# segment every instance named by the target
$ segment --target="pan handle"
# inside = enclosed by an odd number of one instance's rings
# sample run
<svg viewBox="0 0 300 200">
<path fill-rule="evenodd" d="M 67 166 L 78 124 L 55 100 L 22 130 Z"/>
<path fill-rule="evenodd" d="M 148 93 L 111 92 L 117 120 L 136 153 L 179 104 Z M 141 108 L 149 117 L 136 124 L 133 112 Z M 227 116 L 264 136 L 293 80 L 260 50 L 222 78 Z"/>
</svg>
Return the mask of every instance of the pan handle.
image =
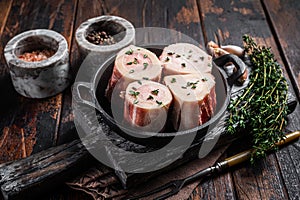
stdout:
<svg viewBox="0 0 300 200">
<path fill-rule="evenodd" d="M 85 104 L 97 109 L 97 106 L 96 101 L 94 97 L 91 88 L 92 90 L 92 84 L 87 82 L 75 82 L 73 86 L 72 94 L 73 98 L 76 102 L 76 103 L 80 103 Z M 80 91 L 81 86 L 83 88 L 85 88 L 86 92 L 85 91 L 84 95 L 86 98 L 81 97 L 83 96 Z"/>
<path fill-rule="evenodd" d="M 235 66 L 237 70 L 230 76 L 227 79 L 228 84 L 231 86 L 232 86 L 237 79 L 242 76 L 247 68 L 246 64 L 237 56 L 232 54 L 226 54 L 214 59 L 213 61 L 217 66 L 222 67 L 227 63 L 230 62 L 232 62 Z"/>
</svg>

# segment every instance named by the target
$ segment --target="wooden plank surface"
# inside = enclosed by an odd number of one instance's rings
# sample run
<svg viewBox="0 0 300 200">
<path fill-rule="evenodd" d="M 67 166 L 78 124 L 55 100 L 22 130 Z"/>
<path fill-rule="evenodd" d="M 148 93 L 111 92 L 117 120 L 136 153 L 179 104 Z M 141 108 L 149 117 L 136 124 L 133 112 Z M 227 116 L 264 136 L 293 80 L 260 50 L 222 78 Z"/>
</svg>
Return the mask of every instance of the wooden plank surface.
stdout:
<svg viewBox="0 0 300 200">
<path fill-rule="evenodd" d="M 166 1 L 155 0 L 135 1 L 122 0 L 124 1 L 110 0 L 112 1 L 106 1 L 104 5 L 107 10 L 107 14 L 116 15 L 123 17 L 132 22 L 134 26 L 138 28 L 143 27 L 159 27 L 173 29 L 187 35 L 195 40 L 203 47 L 204 45 L 204 41 L 201 29 L 200 18 L 197 8 L 196 0 L 191 0 L 185 1 L 175 0 L 171 3 L 167 3 Z M 156 35 L 157 39 L 162 41 L 165 39 L 160 35 Z M 128 12 L 129 9 L 132 12 Z"/>
<path fill-rule="evenodd" d="M 294 82 L 298 97 L 300 100 L 299 88 L 300 90 L 300 58 L 299 60 L 300 49 L 299 38 L 297 38 L 300 34 L 300 5 L 298 1 L 290 0 L 278 0 L 275 2 L 272 0 L 263 0 L 265 8 L 270 19 L 275 32 L 276 38 L 279 42 L 280 46 L 279 46 L 283 53 L 284 58 L 286 62 L 289 66 L 291 76 L 294 78 Z"/>
<path fill-rule="evenodd" d="M 155 26 L 175 29 L 190 36 L 196 40 L 204 47 L 206 42 L 212 40 L 218 40 L 224 44 L 233 44 L 242 45 L 241 36 L 245 33 L 249 33 L 260 43 L 271 47 L 279 61 L 285 68 L 286 76 L 291 75 L 292 82 L 298 89 L 297 93 L 299 98 L 300 73 L 299 42 L 295 42 L 294 37 L 298 35 L 299 19 L 299 2 L 291 0 L 286 1 L 280 0 L 275 1 L 263 0 L 230 1 L 196 0 L 183 1 L 177 0 L 168 3 L 160 0 L 112 0 L 108 1 L 100 0 L 93 2 L 92 7 L 90 1 L 82 0 L 28 1 L 9 0 L 0 2 L 0 8 L 4 8 L 0 13 L 0 89 L 7 97 L 1 100 L 0 109 L 0 162 L 22 158 L 46 148 L 71 140 L 76 137 L 71 106 L 71 90 L 57 96 L 41 100 L 34 100 L 21 97 L 13 89 L 3 57 L 3 48 L 9 39 L 15 35 L 29 29 L 42 28 L 52 29 L 63 34 L 67 40 L 71 50 L 70 61 L 75 74 L 80 64 L 77 47 L 74 37 L 74 32 L 81 22 L 89 18 L 104 14 L 118 15 L 131 21 L 136 27 Z M 199 185 L 190 198 L 195 199 L 255 199 L 300 199 L 299 187 L 300 183 L 300 143 L 299 141 L 269 156 L 255 167 L 245 164 Z M 91 199 L 87 195 L 73 191 L 65 187 L 55 194 L 43 197 L 46 199 Z M 299 105 L 296 110 L 289 118 L 288 130 L 295 130 L 300 129 L 300 110 Z"/>
<path fill-rule="evenodd" d="M 203 21 L 206 40 L 218 41 L 223 44 L 231 44 L 242 45 L 242 34 L 249 34 L 254 37 L 258 43 L 272 48 L 272 50 L 279 62 L 283 65 L 284 62 L 282 60 L 274 38 L 265 16 L 263 7 L 258 0 L 254 1 L 213 1 L 207 0 L 205 1 L 199 0 L 198 3 Z M 250 165 L 244 165 L 243 167 L 232 172 L 233 176 L 237 198 L 242 199 L 262 199 L 260 198 L 267 199 L 271 198 L 280 199 L 285 199 L 288 197 L 287 191 L 281 186 L 283 181 L 281 175 L 283 169 L 278 167 L 277 159 L 271 154 L 266 160 L 262 161 L 258 169 Z M 299 125 L 300 125 L 299 117 L 290 116 L 288 128 L 290 130 L 295 130 L 300 129 Z M 291 170 L 282 173 L 286 174 L 291 173 L 297 171 L 296 166 L 289 165 Z M 295 193 L 295 188 L 291 187 L 292 191 L 288 193 Z M 297 182 L 296 187 L 299 185 L 299 181 L 294 178 L 295 182 Z M 200 184 L 198 191 L 204 190 Z M 285 69 L 286 78 L 288 78 L 287 70 Z M 300 112 L 298 107 L 295 112 L 296 113 Z M 212 194 L 215 191 L 207 191 Z M 294 177 L 298 175 L 290 175 Z M 263 186 L 267 184 L 267 188 Z M 286 178 L 285 181 L 289 182 Z"/>
<path fill-rule="evenodd" d="M 300 95 L 299 91 L 300 85 L 300 60 L 299 56 L 300 52 L 300 46 L 297 37 L 300 33 L 300 29 L 295 27 L 300 27 L 300 16 L 299 14 L 300 6 L 299 2 L 291 0 L 285 1 L 280 0 L 275 2 L 268 0 L 264 0 L 264 5 L 268 15 L 269 15 L 273 29 L 279 43 L 279 47 L 283 53 L 283 59 L 288 66 L 290 76 L 293 77 L 292 82 L 293 84 L 299 99 L 300 99 Z M 277 158 L 279 162 L 279 168 L 286 187 L 290 199 L 300 199 L 300 192 L 299 188 L 300 178 L 300 166 L 299 162 L 300 158 L 300 141 L 289 146 L 284 148 L 276 153 Z M 291 121 L 289 125 L 289 129 L 294 130 L 299 129 L 299 125 L 300 113 L 295 111 L 290 117 L 292 119 L 299 119 Z"/>
<path fill-rule="evenodd" d="M 277 161 L 274 156 L 275 155 L 271 155 L 264 159 L 255 166 L 253 166 L 250 164 L 245 165 L 239 169 L 238 169 L 233 172 L 233 177 L 236 191 L 238 199 L 281 199 L 283 200 L 288 198 L 287 193 L 285 189 L 281 183 L 280 171 L 278 170 Z"/>
<path fill-rule="evenodd" d="M 104 13 L 101 1 L 94 2 L 92 7 L 91 5 L 91 1 L 87 0 L 80 0 L 78 2 L 76 14 L 71 47 L 70 62 L 72 70 L 73 77 L 75 80 L 77 71 L 78 71 L 83 60 L 82 60 L 78 51 L 78 48 L 75 37 L 75 33 L 80 24 L 87 20 L 87 19 L 103 15 Z M 59 134 L 57 143 L 58 145 L 72 140 L 78 137 L 75 128 L 74 121 L 73 123 L 74 117 L 72 111 L 72 95 L 70 90 L 67 90 L 64 96 L 64 100 L 61 117 L 59 130 Z"/>
<path fill-rule="evenodd" d="M 300 192 L 299 188 L 300 184 L 300 140 L 298 140 L 298 141 L 282 149 L 276 153 L 276 155 L 278 162 L 279 167 L 283 181 L 288 193 L 288 197 L 291 199 L 300 199 Z M 289 116 L 289 119 L 297 119 L 295 120 L 290 120 L 289 122 L 288 129 L 293 130 L 300 130 L 300 120 L 299 103 L 298 105 L 298 109 L 293 113 Z"/>
<path fill-rule="evenodd" d="M 0 39 L 4 28 L 10 11 L 12 4 L 12 0 L 9 0 L 5 1 L 1 1 L 0 4 L 1 11 L 0 14 Z M 3 50 L 4 49 L 0 49 L 1 53 Z"/>
<path fill-rule="evenodd" d="M 1 111 L 0 116 L 2 120 L 0 129 L 1 133 L 0 143 L 2 149 L 0 157 L 2 162 L 20 158 L 50 147 L 54 145 L 57 134 L 57 129 L 60 115 L 62 100 L 62 94 L 57 95 L 49 98 L 38 100 L 25 98 L 17 94 L 12 87 L 11 81 L 8 77 L 8 71 L 6 67 L 1 67 L 0 73 L 1 83 L 7 87 L 13 95 L 9 97 L 8 101 L 1 105 Z M 58 0 L 56 1 L 45 1 L 42 7 L 39 1 L 14 1 L 3 32 L 0 47 L 2 50 L 7 42 L 15 35 L 27 30 L 41 28 L 51 29 L 63 34 L 67 38 L 69 45 L 72 34 L 74 18 L 75 1 L 71 0 L 62 1 Z M 3 59 L 1 59 L 1 66 L 6 66 Z"/>
<path fill-rule="evenodd" d="M 205 178 L 193 192 L 190 197 L 190 199 L 196 200 L 205 199 L 213 199 L 217 200 L 228 199 L 234 199 L 236 198 L 234 185 L 232 177 L 230 173 L 221 173 L 223 174 L 219 174 L 212 177 Z M 228 155 L 226 152 L 225 154 L 220 157 L 219 161 L 221 161 L 225 159 Z"/>
</svg>

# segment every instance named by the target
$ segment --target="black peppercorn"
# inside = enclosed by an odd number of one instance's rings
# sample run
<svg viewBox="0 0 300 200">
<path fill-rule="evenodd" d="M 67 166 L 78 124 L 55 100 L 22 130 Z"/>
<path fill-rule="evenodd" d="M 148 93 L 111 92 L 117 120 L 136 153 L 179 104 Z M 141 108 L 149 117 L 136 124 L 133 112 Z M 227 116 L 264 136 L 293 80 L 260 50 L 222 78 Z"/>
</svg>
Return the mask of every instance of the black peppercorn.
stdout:
<svg viewBox="0 0 300 200">
<path fill-rule="evenodd" d="M 113 37 L 114 36 L 112 36 L 104 31 L 93 31 L 89 33 L 86 38 L 88 41 L 96 45 L 111 45 L 116 43 Z"/>
</svg>

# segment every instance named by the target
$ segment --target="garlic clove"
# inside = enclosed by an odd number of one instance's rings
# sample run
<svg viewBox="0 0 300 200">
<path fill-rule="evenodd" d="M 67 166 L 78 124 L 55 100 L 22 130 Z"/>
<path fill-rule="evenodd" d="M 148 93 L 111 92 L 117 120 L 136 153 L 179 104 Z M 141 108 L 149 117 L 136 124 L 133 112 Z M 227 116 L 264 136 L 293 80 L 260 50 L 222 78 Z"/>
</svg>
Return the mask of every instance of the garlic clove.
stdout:
<svg viewBox="0 0 300 200">
<path fill-rule="evenodd" d="M 238 46 L 234 45 L 223 45 L 225 46 L 221 46 L 221 49 L 230 53 L 231 54 L 238 55 L 236 56 L 242 57 L 244 54 L 244 49 Z"/>
</svg>

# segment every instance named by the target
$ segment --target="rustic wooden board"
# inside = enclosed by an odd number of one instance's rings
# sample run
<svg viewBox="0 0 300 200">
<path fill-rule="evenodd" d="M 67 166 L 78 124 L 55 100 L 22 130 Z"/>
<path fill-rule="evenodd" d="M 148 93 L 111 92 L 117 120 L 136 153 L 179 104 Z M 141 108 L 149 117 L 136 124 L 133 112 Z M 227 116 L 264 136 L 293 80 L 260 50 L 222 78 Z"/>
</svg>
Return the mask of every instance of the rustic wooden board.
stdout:
<svg viewBox="0 0 300 200">
<path fill-rule="evenodd" d="M 166 27 L 165 24 L 189 35 L 204 44 L 201 28 L 198 24 L 205 28 L 204 33 L 205 41 L 220 38 L 223 43 L 241 45 L 241 33 L 253 33 L 259 42 L 274 47 L 277 58 L 283 49 L 284 56 L 282 60 L 292 69 L 297 69 L 294 73 L 294 78 L 299 80 L 299 68 L 299 61 L 294 57 L 289 58 L 288 53 L 299 52 L 298 43 L 293 44 L 292 37 L 285 33 L 285 28 L 289 28 L 289 24 L 274 17 L 284 13 L 296 13 L 294 17 L 298 16 L 296 6 L 287 7 L 283 2 L 275 1 L 280 3 L 280 12 L 276 12 L 276 4 L 272 5 L 271 1 L 265 1 L 265 9 L 267 9 L 276 32 L 280 36 L 279 41 L 281 48 L 277 51 L 275 40 L 268 28 L 268 24 L 264 21 L 266 17 L 259 1 L 228 1 L 222 2 L 198 0 L 198 4 L 203 12 L 201 16 L 203 24 L 200 24 L 199 15 L 194 11 L 195 7 L 194 1 L 188 1 L 186 7 L 184 2 L 175 1 L 166 6 L 166 1 L 130 1 L 129 6 L 127 1 L 106 1 L 100 0 L 91 7 L 89 1 L 75 1 L 68 1 L 42 2 L 23 2 L 1 1 L 0 5 L 13 5 L 6 24 L 1 18 L 9 13 L 8 9 L 0 13 L 0 29 L 3 33 L 3 38 L 1 32 L 0 53 L 8 40 L 16 34 L 25 30 L 38 27 L 51 28 L 59 32 L 61 31 L 67 38 L 70 45 L 72 36 L 71 59 L 72 66 L 75 71 L 78 66 L 77 57 L 77 49 L 74 38 L 74 32 L 79 24 L 79 20 L 89 16 L 98 15 L 97 11 L 101 13 L 120 15 L 130 20 L 136 27 L 149 26 L 155 26 Z M 5 99 L 1 99 L 0 112 L 0 146 L 6 148 L 10 145 L 8 141 L 14 141 L 16 151 L 11 151 L 12 157 L 5 155 L 0 155 L 0 159 L 7 160 L 28 156 L 32 150 L 36 138 L 45 138 L 45 141 L 37 141 L 35 152 L 57 143 L 61 144 L 74 138 L 71 108 L 71 95 L 69 90 L 59 98 L 54 97 L 42 101 L 37 105 L 35 100 L 29 100 L 18 96 L 15 92 L 11 94 L 13 90 L 6 68 L 0 67 L 0 89 L 7 95 Z M 288 190 L 286 191 L 273 185 L 269 188 L 257 188 L 252 197 L 267 197 L 271 194 L 278 198 L 287 197 L 294 199 L 299 198 L 299 142 L 276 153 L 278 164 L 273 154 L 254 171 L 261 171 L 269 174 L 268 168 L 272 169 L 270 179 L 276 183 L 287 186 Z M 211 192 L 215 198 L 232 197 L 246 198 L 247 196 L 242 194 L 243 190 L 239 188 L 235 196 L 232 187 L 238 187 L 231 181 L 241 182 L 243 172 L 251 171 L 252 167 L 246 165 L 239 171 L 225 174 L 220 177 L 204 183 L 196 190 L 205 197 L 210 198 L 207 194 Z M 77 196 L 74 191 L 55 194 L 45 199 L 90 199 L 85 195 Z M 290 118 L 289 130 L 299 129 L 299 107 Z M 252 177 L 257 175 L 253 174 L 250 178 L 246 177 L 250 181 L 242 186 L 250 188 L 249 184 L 258 183 L 253 186 L 258 187 L 267 181 L 261 175 L 257 180 Z M 0 66 L 5 66 L 4 60 L 1 56 Z M 265 191 L 269 194 L 263 196 L 258 196 Z M 230 182 L 225 191 L 222 187 Z M 278 172 L 279 168 L 282 173 L 282 180 Z M 279 22 L 284 24 L 279 26 L 274 22 Z M 289 0 L 288 4 L 298 3 Z M 41 120 L 37 125 L 31 123 Z M 63 109 L 57 102 L 63 103 Z M 231 179 L 232 175 L 239 180 Z M 285 48 L 287 44 L 293 48 Z M 192 196 L 193 200 L 200 197 Z M 78 16 L 74 19 L 75 12 Z M 24 132 L 24 138 L 22 134 L 22 128 Z M 293 28 L 300 26 L 296 24 Z M 55 116 L 53 120 L 50 115 Z M 72 26 L 75 20 L 76 25 Z M 33 127 L 38 127 L 37 131 Z"/>
<path fill-rule="evenodd" d="M 279 43 L 279 49 L 283 52 L 282 57 L 288 67 L 291 78 L 297 95 L 299 100 L 300 97 L 299 91 L 300 85 L 300 73 L 299 44 L 296 40 L 295 36 L 299 35 L 299 29 L 300 23 L 299 14 L 300 4 L 295 1 L 278 1 L 275 3 L 268 0 L 264 1 L 265 10 L 270 18 L 271 24 L 274 29 L 275 34 Z M 291 199 L 299 199 L 300 197 L 299 182 L 300 184 L 300 168 L 299 164 L 300 156 L 300 140 L 292 145 L 284 148 L 275 154 L 279 163 L 279 168 L 288 193 L 288 197 Z M 290 123 L 287 129 L 294 130 L 299 130 L 300 119 L 299 108 L 290 117 Z"/>
<path fill-rule="evenodd" d="M 147 1 L 134 0 L 134 1 L 123 0 L 123 1 L 112 0 L 110 1 L 106 1 L 104 4 L 108 14 L 118 15 L 127 19 L 137 28 L 142 27 L 160 27 L 172 29 L 179 31 L 189 36 L 195 40 L 204 48 L 204 41 L 201 29 L 200 18 L 197 8 L 196 0 L 191 0 L 185 1 L 175 0 L 171 2 L 161 1 L 157 0 Z M 152 38 L 153 41 L 163 41 L 165 36 L 161 35 L 155 35 L 156 39 Z M 132 12 L 128 12 L 129 9 Z"/>
<path fill-rule="evenodd" d="M 2 162 L 16 159 L 30 155 L 30 154 L 50 147 L 54 145 L 57 134 L 57 128 L 59 120 L 62 101 L 62 95 L 60 94 L 53 97 L 40 100 L 28 99 L 16 94 L 8 77 L 8 71 L 6 67 L 1 67 L 0 74 L 1 80 L 1 84 L 13 91 L 13 96 L 8 95 L 9 99 L 8 103 L 1 104 L 1 110 L 4 110 L 0 114 L 1 119 L 5 119 L 1 123 L 0 129 L 1 133 L 0 143 L 2 144 L 1 159 Z M 14 1 L 11 8 L 2 36 L 0 47 L 1 50 L 11 38 L 17 34 L 30 29 L 43 28 L 51 29 L 61 33 L 65 36 L 69 43 L 71 38 L 73 28 L 75 1 L 54 1 L 44 2 L 43 7 L 38 1 Z M 4 59 L 1 59 L 1 65 L 5 66 Z"/>
<path fill-rule="evenodd" d="M 0 14 L 0 37 L 1 37 L 3 30 L 7 20 L 8 15 L 10 11 L 12 3 L 12 0 L 9 0 L 5 1 L 1 1 L 0 3 L 0 7 L 2 10 Z M 1 51 L 3 50 L 2 48 Z"/>
<path fill-rule="evenodd" d="M 234 185 L 232 177 L 230 173 L 222 173 L 211 177 L 205 178 L 205 179 L 201 181 L 201 187 L 198 186 L 193 192 L 190 197 L 190 198 L 194 200 L 207 199 L 214 199 L 218 200 L 227 199 L 235 199 L 236 196 L 235 193 Z M 220 157 L 219 161 L 221 161 L 228 157 L 227 153 L 225 153 Z"/>
<path fill-rule="evenodd" d="M 7 0 L 9 1 L 1 1 L 0 4 L 0 8 L 3 10 L 0 13 L 0 38 L 2 42 L 3 29 L 4 30 L 9 14 L 12 6 L 12 0 Z M 3 48 L 3 44 L 0 44 L 0 66 L 1 66 L 0 70 L 1 80 L 4 74 L 2 72 L 5 67 L 4 57 L 3 53 L 4 49 Z"/>
<path fill-rule="evenodd" d="M 300 140 L 296 141 L 298 142 L 295 142 L 291 145 L 282 149 L 276 153 L 276 155 L 279 165 L 279 167 L 284 184 L 287 188 L 288 196 L 291 199 L 299 199 L 300 197 L 300 192 L 299 188 L 300 182 Z M 298 130 L 300 129 L 299 124 L 300 126 L 300 111 L 299 106 L 298 104 L 298 109 L 293 113 L 289 116 L 289 119 L 293 119 L 295 120 L 290 120 L 288 127 L 288 129 L 293 130 Z"/>
<path fill-rule="evenodd" d="M 204 1 L 197 1 L 201 12 L 206 39 L 208 41 L 213 40 L 218 41 L 223 44 L 233 44 L 242 45 L 242 41 L 241 38 L 243 34 L 249 34 L 255 37 L 256 41 L 260 44 L 271 47 L 276 57 L 281 64 L 285 63 L 282 60 L 274 38 L 267 22 L 263 7 L 259 1 L 213 1 L 208 0 Z M 282 183 L 282 179 L 280 171 L 285 169 L 279 168 L 275 155 L 271 155 L 265 160 L 261 164 L 260 168 L 254 168 L 250 165 L 245 165 L 241 168 L 233 172 L 234 181 L 237 197 L 243 199 L 259 197 L 259 199 L 264 198 L 270 198 L 275 197 L 279 199 L 284 199 L 288 197 L 284 188 L 279 187 Z M 300 129 L 299 117 L 290 116 L 289 119 L 289 124 L 287 128 L 291 130 L 295 130 Z M 287 182 L 288 173 L 292 171 L 297 171 L 296 167 L 291 164 L 289 171 L 283 172 L 286 176 L 285 182 Z M 293 180 L 299 185 L 299 178 L 295 175 Z M 295 193 L 295 188 L 291 187 L 291 192 L 288 187 L 288 193 Z M 284 69 L 287 79 L 288 77 L 288 73 L 286 73 L 288 66 Z M 294 113 L 299 113 L 299 108 L 297 108 Z M 268 188 L 263 188 L 263 184 L 268 185 Z M 199 191 L 203 190 L 202 186 L 200 185 Z M 209 193 L 214 192 L 207 188 Z M 290 91 L 293 92 L 292 87 L 290 87 Z M 299 157 L 296 155 L 297 160 L 299 161 Z M 251 197 L 246 195 L 251 194 Z M 295 160 L 294 164 L 298 162 Z"/>
<path fill-rule="evenodd" d="M 1 1 L 0 4 L 0 8 L 3 10 L 0 12 L 0 90 L 2 94 L 5 94 L 5 98 L 1 98 L 0 102 L 0 116 L 1 118 L 0 123 L 0 127 L 4 127 L 8 124 L 10 124 L 10 119 L 14 118 L 13 117 L 13 112 L 12 114 L 9 108 L 13 107 L 17 102 L 15 96 L 16 92 L 14 90 L 8 73 L 6 73 L 6 65 L 4 57 L 4 52 L 3 46 L 4 48 L 5 43 L 1 42 L 1 41 L 5 40 L 3 38 L 3 33 L 12 5 L 13 1 L 11 0 L 9 1 Z M 3 141 L 4 137 L 6 137 L 5 134 L 0 133 L 0 141 Z M 0 160 L 5 160 L 6 156 L 2 155 L 0 155 Z M 3 143 L 4 142 L 0 142 L 0 147 L 2 147 Z"/>
<path fill-rule="evenodd" d="M 252 166 L 251 164 L 247 164 L 243 167 L 235 171 L 233 174 L 234 181 L 238 198 L 245 199 L 268 199 L 272 198 L 277 199 L 286 199 L 288 198 L 286 190 L 282 187 L 280 173 L 278 169 L 277 162 L 274 155 L 269 155 L 267 158 L 256 164 L 256 166 Z"/>
<path fill-rule="evenodd" d="M 299 94 L 300 86 L 300 61 L 299 57 L 300 51 L 299 39 L 297 38 L 300 34 L 300 29 L 299 31 L 300 23 L 300 6 L 299 2 L 292 0 L 283 1 L 285 0 L 279 0 L 275 3 L 271 0 L 263 0 L 265 8 L 270 19 L 275 32 L 276 38 L 279 43 L 279 47 L 283 54 L 283 59 L 289 67 L 290 71 L 289 71 L 291 75 L 294 79 L 295 88 L 298 94 L 298 98 L 300 98 L 300 92 Z"/>
<path fill-rule="evenodd" d="M 73 76 L 74 80 L 76 78 L 76 74 L 83 60 L 82 60 L 78 51 L 78 48 L 75 37 L 75 33 L 80 24 L 90 18 L 96 17 L 104 14 L 101 1 L 94 3 L 91 7 L 91 1 L 87 0 L 82 0 L 77 2 L 77 6 L 73 36 L 71 47 L 70 62 Z M 72 111 L 72 97 L 71 90 L 68 90 L 64 95 L 64 104 L 63 102 L 61 117 L 58 137 L 57 144 L 61 144 L 72 140 L 78 137 L 75 128 L 74 121 L 73 123 L 74 117 Z"/>
</svg>

